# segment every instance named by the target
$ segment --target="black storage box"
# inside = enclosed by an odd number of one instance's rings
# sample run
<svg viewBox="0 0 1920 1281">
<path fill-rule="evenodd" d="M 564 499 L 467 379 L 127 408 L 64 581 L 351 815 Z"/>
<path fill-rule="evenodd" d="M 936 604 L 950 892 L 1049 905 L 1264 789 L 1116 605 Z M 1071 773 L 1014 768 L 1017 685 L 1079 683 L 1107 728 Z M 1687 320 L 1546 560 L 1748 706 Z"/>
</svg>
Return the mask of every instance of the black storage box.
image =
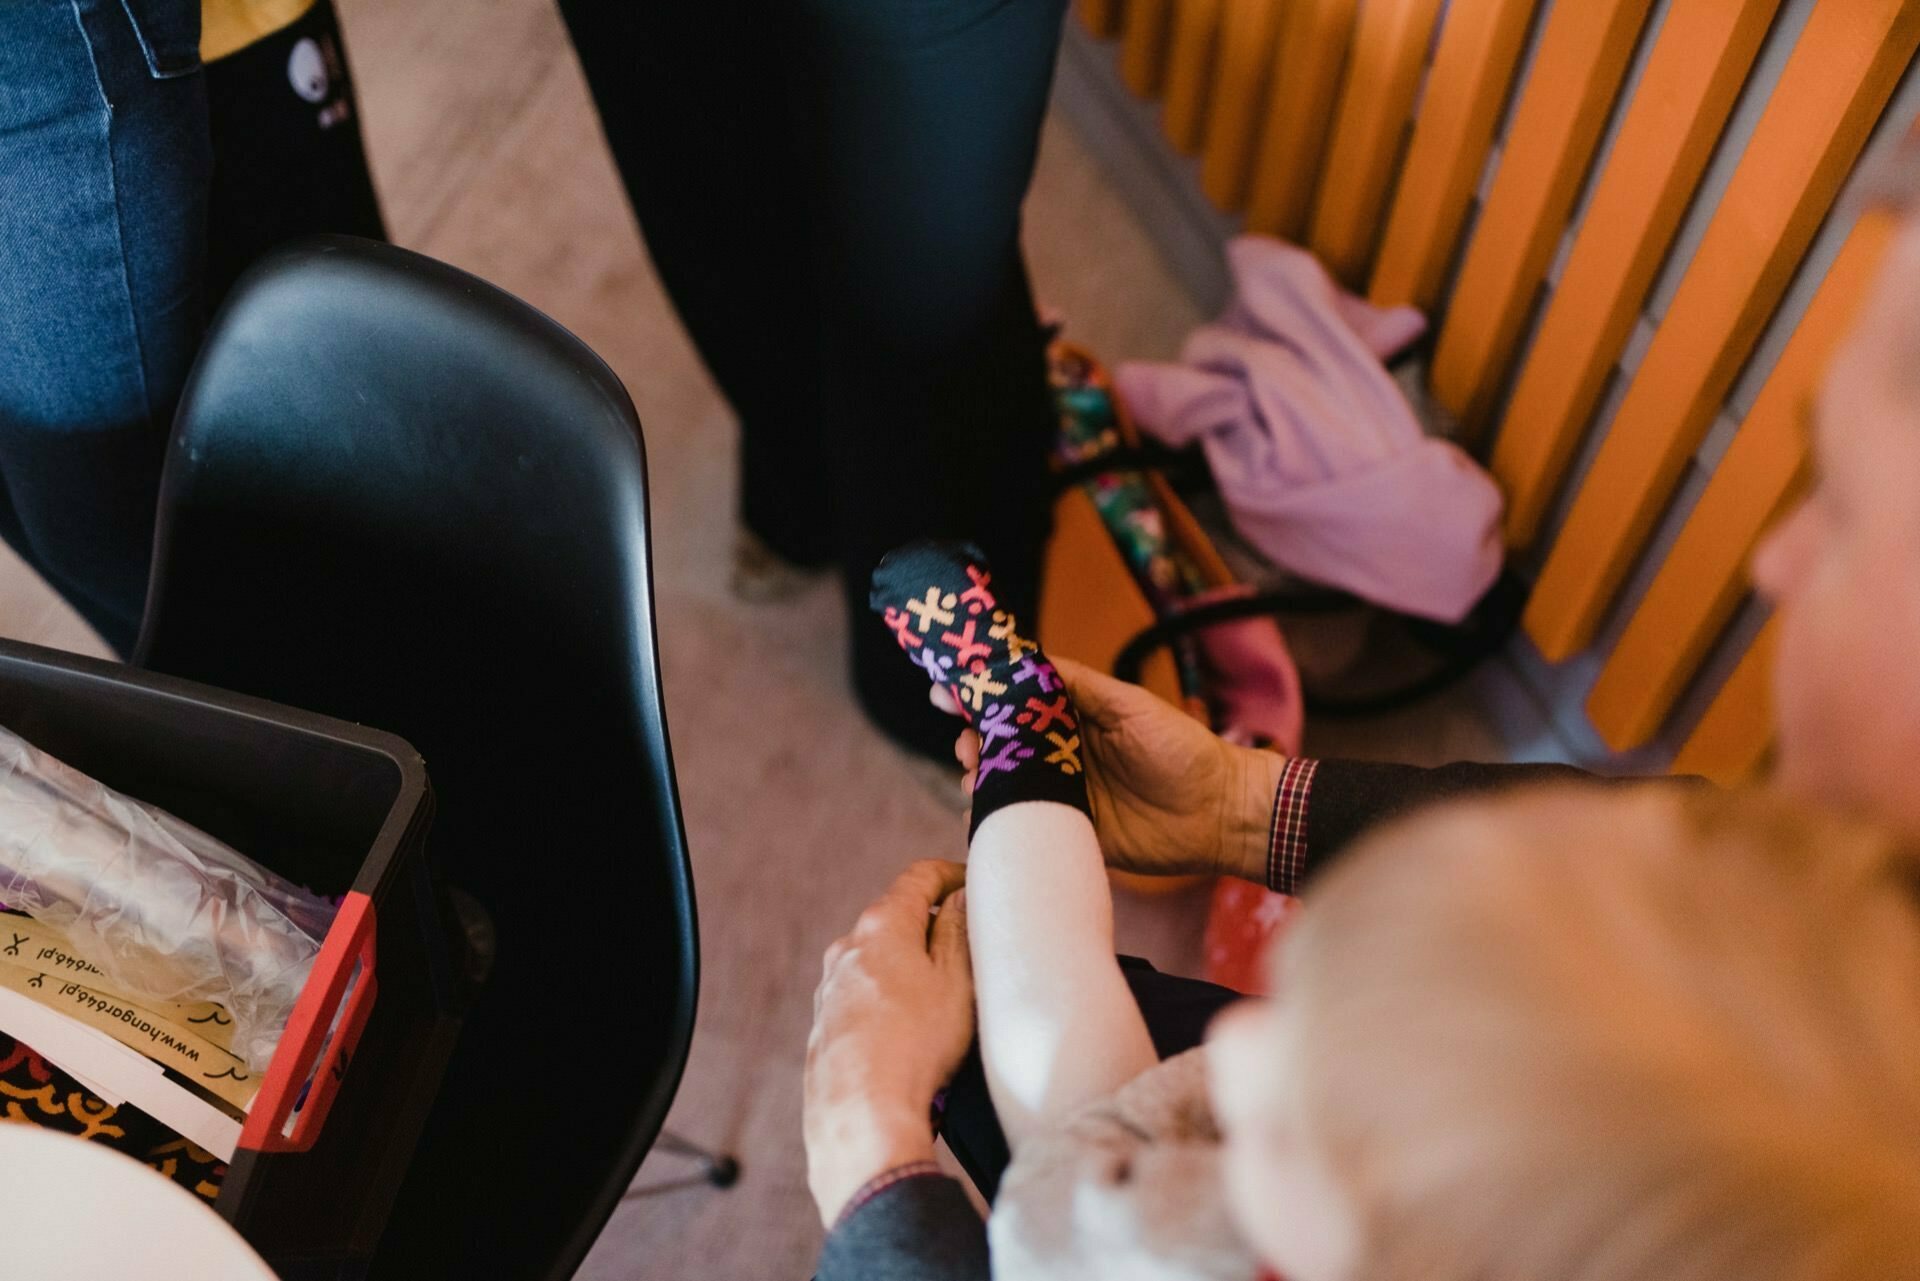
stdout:
<svg viewBox="0 0 1920 1281">
<path fill-rule="evenodd" d="M 0 640 L 0 725 L 107 785 L 180 816 L 296 884 L 345 898 L 250 1115 L 215 1207 L 284 1278 L 357 1276 L 379 1239 L 458 1031 L 458 956 L 423 851 L 434 804 L 422 760 L 407 743 L 393 735 L 174 678 Z"/>
</svg>

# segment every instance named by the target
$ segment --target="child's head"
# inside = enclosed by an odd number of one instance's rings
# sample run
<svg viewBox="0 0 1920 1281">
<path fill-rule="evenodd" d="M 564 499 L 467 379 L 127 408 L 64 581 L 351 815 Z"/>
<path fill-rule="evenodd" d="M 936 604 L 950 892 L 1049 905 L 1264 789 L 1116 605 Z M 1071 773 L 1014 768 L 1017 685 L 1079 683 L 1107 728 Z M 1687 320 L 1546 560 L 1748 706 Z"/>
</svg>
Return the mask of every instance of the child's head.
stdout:
<svg viewBox="0 0 1920 1281">
<path fill-rule="evenodd" d="M 1787 810 L 1763 796 L 1691 797 L 1655 787 L 1624 791 L 1554 789 L 1440 811 L 1382 833 L 1328 875 L 1282 948 L 1279 997 L 1228 1016 L 1214 1038 L 1214 1102 L 1227 1137 L 1229 1194 L 1247 1236 L 1292 1281 L 1783 1281 L 1920 1276 L 1920 860 L 1879 833 Z"/>
</svg>

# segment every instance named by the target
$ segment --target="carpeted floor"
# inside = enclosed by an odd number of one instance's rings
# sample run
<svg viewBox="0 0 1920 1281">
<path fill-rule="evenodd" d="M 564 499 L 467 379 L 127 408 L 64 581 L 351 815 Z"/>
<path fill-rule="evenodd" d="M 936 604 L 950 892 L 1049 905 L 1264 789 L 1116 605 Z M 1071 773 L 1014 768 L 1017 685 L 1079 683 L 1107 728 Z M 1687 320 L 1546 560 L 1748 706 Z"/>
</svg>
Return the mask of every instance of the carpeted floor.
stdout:
<svg viewBox="0 0 1920 1281">
<path fill-rule="evenodd" d="M 736 436 L 728 413 L 682 335 L 646 262 L 574 60 L 549 0 L 339 0 L 361 91 L 363 122 L 395 239 L 489 279 L 547 311 L 597 349 L 627 383 L 645 428 L 656 511 L 660 620 L 668 704 L 701 908 L 704 974 L 697 1037 L 671 1122 L 681 1134 L 735 1151 L 746 1168 L 740 1185 L 724 1193 L 698 1186 L 632 1199 L 617 1212 L 581 1275 L 592 1279 L 806 1277 L 821 1237 L 806 1191 L 799 1137 L 799 1072 L 820 951 L 908 859 L 963 852 L 963 823 L 918 770 L 866 726 L 851 704 L 841 664 L 842 623 L 832 584 L 821 582 L 786 604 L 742 605 L 726 591 Z M 1119 197 L 1071 132 L 1049 123 L 1026 228 L 1038 293 L 1068 319 L 1071 333 L 1107 355 L 1169 355 L 1198 317 Z M 1517 706 L 1513 684 L 1494 670 L 1439 705 L 1316 740 L 1321 748 L 1422 760 L 1494 754 L 1500 747 L 1481 709 Z M 0 634 L 99 653 L 98 641 L 16 561 L 0 550 Z M 1191 897 L 1120 903 L 1122 942 L 1176 969 L 1191 964 L 1201 905 Z M 641 1172 L 639 1187 L 685 1175 L 684 1163 L 656 1154 Z"/>
</svg>

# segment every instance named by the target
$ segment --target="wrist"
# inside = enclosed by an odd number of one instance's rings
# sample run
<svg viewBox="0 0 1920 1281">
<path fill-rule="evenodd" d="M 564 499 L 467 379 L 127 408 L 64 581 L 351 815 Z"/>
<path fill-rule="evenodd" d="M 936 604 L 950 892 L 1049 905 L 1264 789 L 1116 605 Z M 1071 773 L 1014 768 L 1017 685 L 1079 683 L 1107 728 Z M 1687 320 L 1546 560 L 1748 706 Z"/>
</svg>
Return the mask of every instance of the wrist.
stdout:
<svg viewBox="0 0 1920 1281">
<path fill-rule="evenodd" d="M 824 1225 L 831 1229 L 852 1196 L 877 1176 L 894 1168 L 934 1158 L 933 1135 L 924 1110 L 916 1114 L 904 1109 L 886 1109 L 858 1103 L 836 1109 L 820 1123 L 808 1126 L 808 1182 Z"/>
<path fill-rule="evenodd" d="M 1275 751 L 1235 746 L 1225 802 L 1226 812 L 1220 825 L 1222 844 L 1219 871 L 1263 885 L 1267 884 L 1275 801 L 1288 758 Z"/>
</svg>

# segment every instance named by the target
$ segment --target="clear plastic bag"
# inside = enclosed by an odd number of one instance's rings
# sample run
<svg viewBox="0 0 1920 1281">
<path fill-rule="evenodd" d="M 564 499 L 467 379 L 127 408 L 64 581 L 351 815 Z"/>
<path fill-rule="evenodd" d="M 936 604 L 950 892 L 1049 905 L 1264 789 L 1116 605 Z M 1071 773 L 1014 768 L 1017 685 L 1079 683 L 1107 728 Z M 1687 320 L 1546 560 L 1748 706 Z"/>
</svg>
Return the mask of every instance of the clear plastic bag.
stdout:
<svg viewBox="0 0 1920 1281">
<path fill-rule="evenodd" d="M 100 968 L 116 992 L 133 999 L 218 1002 L 234 1017 L 234 1049 L 257 1071 L 266 1068 L 336 910 L 331 902 L 275 876 L 224 844 L 161 810 L 120 794 L 0 728 L 0 903 L 65 931 L 76 954 Z"/>
</svg>

